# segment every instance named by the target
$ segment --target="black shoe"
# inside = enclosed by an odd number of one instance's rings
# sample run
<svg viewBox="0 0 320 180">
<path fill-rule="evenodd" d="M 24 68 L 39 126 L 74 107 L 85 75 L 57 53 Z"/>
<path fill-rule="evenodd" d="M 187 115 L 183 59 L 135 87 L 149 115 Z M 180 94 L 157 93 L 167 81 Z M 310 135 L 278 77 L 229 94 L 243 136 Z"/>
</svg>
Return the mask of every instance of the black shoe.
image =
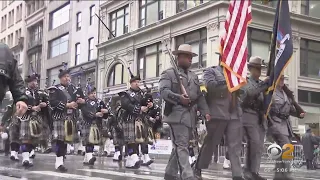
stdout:
<svg viewBox="0 0 320 180">
<path fill-rule="evenodd" d="M 246 169 L 245 169 L 243 173 L 244 177 L 245 180 L 255 180 L 257 179 L 254 179 L 253 174 L 253 173 L 249 171 Z"/>
<path fill-rule="evenodd" d="M 17 159 L 13 156 L 10 156 L 10 158 L 12 161 L 19 162 L 19 159 Z"/>
<path fill-rule="evenodd" d="M 69 170 L 67 168 L 62 165 L 60 165 L 57 170 L 63 173 L 63 172 L 67 172 Z"/>
<path fill-rule="evenodd" d="M 253 178 L 253 180 L 267 180 L 267 179 L 259 175 L 261 174 L 257 173 L 251 173 Z"/>
<path fill-rule="evenodd" d="M 33 166 L 33 164 L 28 161 L 25 161 L 21 164 L 26 168 L 28 168 Z"/>
<path fill-rule="evenodd" d="M 88 161 L 89 165 L 94 165 L 95 161 L 96 161 L 96 157 L 92 157 L 89 161 L 89 163 Z"/>
<path fill-rule="evenodd" d="M 236 180 L 246 180 L 242 177 L 234 177 L 231 179 Z"/>
<path fill-rule="evenodd" d="M 202 180 L 202 173 L 201 169 L 193 168 L 194 173 L 194 177 L 198 180 Z"/>
<path fill-rule="evenodd" d="M 35 154 L 33 154 L 33 155 L 29 157 L 32 159 L 34 159 L 35 158 Z"/>
</svg>

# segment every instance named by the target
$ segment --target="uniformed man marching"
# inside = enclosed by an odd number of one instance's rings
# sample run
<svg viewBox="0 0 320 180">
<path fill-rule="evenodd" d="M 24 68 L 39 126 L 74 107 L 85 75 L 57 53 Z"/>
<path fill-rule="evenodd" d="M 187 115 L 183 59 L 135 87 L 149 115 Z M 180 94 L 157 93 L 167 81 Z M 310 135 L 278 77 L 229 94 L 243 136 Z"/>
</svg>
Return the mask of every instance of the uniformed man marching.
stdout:
<svg viewBox="0 0 320 180">
<path fill-rule="evenodd" d="M 177 56 L 177 65 L 164 71 L 161 75 L 159 82 L 159 88 L 161 97 L 166 103 L 164 114 L 163 122 L 168 123 L 171 130 L 171 138 L 173 145 L 173 149 L 169 161 L 165 170 L 165 175 L 164 179 L 169 180 L 178 179 L 178 171 L 180 171 L 180 176 L 182 180 L 187 180 L 195 179 L 189 160 L 189 153 L 188 149 L 192 131 L 195 127 L 196 113 L 198 108 L 201 113 L 205 115 L 207 120 L 210 120 L 209 110 L 203 94 L 201 93 L 199 80 L 197 75 L 189 69 L 191 65 L 193 56 L 194 57 L 198 55 L 194 53 L 193 54 L 191 45 L 185 44 L 179 46 L 178 51 L 173 51 L 173 54 Z M 171 64 L 175 65 L 173 57 L 171 57 Z"/>
<path fill-rule="evenodd" d="M 81 132 L 84 139 L 83 138 L 83 143 L 85 146 L 86 153 L 85 154 L 84 160 L 83 164 L 93 165 L 96 160 L 96 159 L 93 155 L 94 145 L 98 145 L 100 142 L 101 133 L 100 133 L 102 122 L 102 117 L 106 119 L 108 111 L 105 106 L 104 102 L 101 100 L 96 98 L 96 88 L 91 88 L 89 87 L 87 91 L 87 96 L 85 105 L 82 106 L 81 111 L 83 116 L 84 124 L 83 124 Z"/>
<path fill-rule="evenodd" d="M 252 180 L 267 180 L 259 175 L 260 163 L 263 150 L 265 131 L 263 124 L 266 122 L 263 115 L 264 113 L 264 97 L 263 93 L 268 87 L 268 83 L 267 85 L 268 78 L 264 81 L 259 80 L 261 74 L 261 70 L 264 65 L 260 57 L 251 57 L 248 63 L 248 68 L 250 72 L 250 77 L 247 78 L 247 84 L 241 88 L 241 96 L 243 113 L 242 118 L 244 135 L 247 139 L 247 148 L 246 167 L 244 173 L 245 179 Z"/>
<path fill-rule="evenodd" d="M 139 144 L 145 141 L 142 132 L 142 112 L 146 113 L 151 106 L 150 102 L 148 106 L 142 106 L 141 103 L 143 96 L 141 89 L 139 87 L 141 78 L 139 76 L 135 76 L 131 73 L 130 85 L 130 89 L 125 92 L 120 93 L 121 101 L 121 107 L 125 110 L 124 117 L 124 122 L 122 123 L 124 136 L 124 140 L 127 146 L 128 150 L 128 157 L 126 161 L 126 168 L 140 168 L 140 160 L 138 156 L 139 150 Z"/>
<path fill-rule="evenodd" d="M 125 110 L 121 108 L 121 104 L 119 103 L 117 103 L 116 108 L 116 114 L 113 116 L 108 117 L 110 118 L 108 122 L 110 126 L 111 131 L 113 140 L 113 143 L 115 147 L 115 152 L 113 157 L 113 161 L 121 161 L 123 157 L 122 155 L 124 142 L 124 138 L 123 129 L 122 125 L 125 119 L 122 118 L 124 118 L 123 113 L 125 113 Z"/>
<path fill-rule="evenodd" d="M 20 123 L 19 119 L 14 117 L 15 107 L 15 105 L 9 105 L 8 104 L 7 109 L 3 117 L 3 120 L 7 120 L 8 125 L 9 129 L 9 137 L 11 153 L 10 158 L 13 161 L 19 162 L 18 154 L 20 149 L 20 136 L 19 132 L 20 128 Z"/>
<path fill-rule="evenodd" d="M 284 75 L 281 75 L 278 86 L 275 88 L 272 100 L 270 111 L 268 117 L 268 134 L 272 136 L 275 142 L 282 148 L 285 144 L 290 144 L 291 142 L 290 138 L 294 137 L 290 119 L 290 115 L 300 118 L 304 118 L 305 114 L 306 113 L 298 111 L 297 106 L 294 106 L 294 100 L 287 93 L 293 93 L 291 92 L 286 92 L 284 88 L 287 88 L 284 83 Z M 274 180 L 291 180 L 295 179 L 291 177 L 290 167 L 291 165 L 289 160 L 285 160 L 280 157 L 276 162 Z"/>
<path fill-rule="evenodd" d="M 45 108 L 47 106 L 47 102 L 41 102 L 39 101 L 38 86 L 38 81 L 39 75 L 37 74 L 32 74 L 26 78 L 27 87 L 26 94 L 28 97 L 27 106 L 28 104 L 28 111 L 21 117 L 20 122 L 21 120 L 20 129 L 20 135 L 22 155 L 23 161 L 22 159 L 23 166 L 27 167 L 32 165 L 33 163 L 30 159 L 30 154 L 34 149 L 34 144 L 36 144 L 35 141 L 37 141 L 41 134 L 41 118 L 39 115 L 40 110 L 41 112 L 41 108 Z"/>
<path fill-rule="evenodd" d="M 74 86 L 69 84 L 70 80 L 69 69 L 61 70 L 60 68 L 58 76 L 60 80 L 60 84 L 53 86 L 48 88 L 49 92 L 49 98 L 50 106 L 52 110 L 53 130 L 53 140 L 55 141 L 56 151 L 56 157 L 55 168 L 60 171 L 63 172 L 67 171 L 67 169 L 64 165 L 64 157 L 66 154 L 67 147 L 67 143 L 73 143 L 73 136 L 75 133 L 75 112 L 78 107 L 78 103 L 81 104 L 85 103 L 84 99 L 80 98 L 74 98 L 76 90 Z"/>
<path fill-rule="evenodd" d="M 225 78 L 222 66 L 213 66 L 204 70 L 203 80 L 204 79 L 207 91 L 207 101 L 212 117 L 210 121 L 206 123 L 207 135 L 202 146 L 196 163 L 194 167 L 196 175 L 198 179 L 202 179 L 201 174 L 201 169 L 207 169 L 212 160 L 213 152 L 216 146 L 220 143 L 223 136 L 225 134 L 229 154 L 229 158 L 231 162 L 231 168 L 232 172 L 233 180 L 242 180 L 242 169 L 240 160 L 240 156 L 242 145 L 242 123 L 240 119 L 242 112 L 238 99 L 239 93 L 238 91 L 230 93 L 227 87 Z"/>
</svg>

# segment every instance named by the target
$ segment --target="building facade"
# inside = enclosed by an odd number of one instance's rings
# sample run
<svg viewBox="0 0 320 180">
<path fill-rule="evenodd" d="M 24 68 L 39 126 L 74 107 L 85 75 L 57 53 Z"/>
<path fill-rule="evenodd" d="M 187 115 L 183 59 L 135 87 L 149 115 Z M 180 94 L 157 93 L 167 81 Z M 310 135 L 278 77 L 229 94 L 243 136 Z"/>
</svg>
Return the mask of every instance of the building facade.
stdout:
<svg viewBox="0 0 320 180">
<path fill-rule="evenodd" d="M 193 59 L 192 67 L 201 80 L 203 68 L 218 65 L 218 49 L 220 28 L 223 28 L 229 3 L 225 1 L 194 0 L 164 1 L 154 1 L 138 0 L 136 1 L 108 1 L 101 3 L 100 15 L 103 21 L 111 29 L 112 34 L 104 27 L 100 26 L 100 38 L 98 48 L 98 88 L 100 92 L 106 92 L 110 95 L 115 94 L 127 88 L 128 76 L 127 68 L 130 67 L 135 74 L 140 73 L 141 77 L 152 87 L 157 88 L 159 76 L 163 70 L 170 67 L 170 57 L 166 48 L 174 50 L 181 44 L 186 43 L 192 45 L 193 49 L 199 56 Z M 319 33 L 320 27 L 320 3 L 316 1 L 303 0 L 289 1 L 293 36 L 294 50 L 293 59 L 285 73 L 289 77 L 286 82 L 296 95 L 296 97 L 308 113 L 303 121 L 292 117 L 292 124 L 297 132 L 299 124 L 306 124 L 316 123 L 319 132 L 320 112 L 320 61 L 316 61 L 320 55 L 320 37 Z M 249 56 L 260 56 L 268 63 L 269 49 L 274 19 L 276 2 L 256 1 L 252 5 L 253 20 L 249 27 L 248 34 L 248 44 Z"/>
<path fill-rule="evenodd" d="M 94 13 L 98 13 L 99 1 L 65 1 L 49 1 L 46 10 L 44 24 L 43 24 L 45 36 L 44 37 L 44 51 L 41 69 L 41 75 L 48 77 L 47 82 L 51 85 L 58 82 L 58 77 L 59 69 L 63 69 L 62 62 L 68 63 L 67 67 L 71 69 L 72 81 L 75 84 L 81 83 L 84 87 L 89 76 L 91 79 L 91 83 L 95 84 L 95 72 L 97 53 L 96 47 L 98 36 L 98 20 Z"/>
<path fill-rule="evenodd" d="M 24 25 L 25 11 L 25 1 L 4 0 L 0 2 L 0 10 L 1 8 L 0 15 L 1 19 L 0 32 L 0 42 L 2 42 L 6 44 L 11 48 L 18 63 L 20 72 L 23 74 L 25 73 L 23 70 L 24 57 L 23 55 L 26 49 L 24 45 L 25 41 L 25 36 L 24 38 L 25 30 L 26 30 Z"/>
</svg>

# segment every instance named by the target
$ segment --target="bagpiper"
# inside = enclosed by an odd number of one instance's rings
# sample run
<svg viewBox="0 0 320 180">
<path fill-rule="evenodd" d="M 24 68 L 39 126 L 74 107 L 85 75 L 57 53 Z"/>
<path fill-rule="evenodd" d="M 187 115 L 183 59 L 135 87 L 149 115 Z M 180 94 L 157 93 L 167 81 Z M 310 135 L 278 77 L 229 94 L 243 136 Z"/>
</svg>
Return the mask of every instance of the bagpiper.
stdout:
<svg viewBox="0 0 320 180">
<path fill-rule="evenodd" d="M 90 86 L 88 86 L 87 91 L 87 96 L 85 100 L 85 104 L 82 106 L 81 110 L 84 122 L 83 123 L 82 129 L 81 133 L 84 139 L 83 138 L 83 143 L 85 146 L 85 151 L 86 151 L 83 163 L 86 165 L 93 165 L 96 160 L 96 159 L 93 155 L 94 145 L 98 145 L 101 141 L 100 136 L 101 138 L 101 134 L 100 132 L 102 128 L 101 126 L 102 124 L 102 118 L 106 119 L 108 115 L 108 111 L 104 103 L 101 99 L 97 99 L 96 94 L 96 88 L 90 88 Z"/>
<path fill-rule="evenodd" d="M 47 102 L 41 102 L 39 101 L 38 86 L 38 80 L 40 76 L 38 74 L 34 73 L 34 74 L 28 76 L 25 80 L 27 84 L 26 94 L 28 97 L 27 106 L 28 104 L 28 109 L 26 113 L 20 118 L 20 135 L 22 156 L 23 160 L 22 161 L 23 166 L 28 167 L 33 165 L 33 163 L 30 157 L 34 158 L 34 155 L 33 157 L 35 147 L 34 145 L 39 138 L 40 137 L 42 128 L 41 127 L 41 118 L 39 114 L 41 110 L 41 108 L 45 108 L 47 106 Z"/>
<path fill-rule="evenodd" d="M 60 80 L 60 84 L 55 85 L 48 88 L 49 92 L 49 97 L 50 107 L 52 110 L 53 132 L 53 140 L 55 141 L 56 151 L 56 157 L 55 168 L 61 172 L 66 172 L 67 168 L 64 165 L 64 157 L 66 154 L 67 147 L 67 143 L 72 143 L 75 132 L 75 116 L 78 105 L 85 103 L 83 92 L 81 90 L 70 84 L 70 76 L 69 69 L 66 68 L 66 64 L 64 64 L 64 70 L 62 69 L 59 70 L 59 74 L 58 76 Z"/>
<path fill-rule="evenodd" d="M 115 152 L 113 157 L 113 161 L 121 161 L 123 157 L 122 155 L 123 151 L 124 143 L 124 138 L 123 129 L 122 125 L 125 119 L 123 119 L 125 114 L 125 110 L 121 108 L 121 103 L 119 102 L 117 103 L 116 104 L 116 114 L 114 117 L 110 116 L 109 118 L 110 118 L 108 122 L 110 126 L 113 142 L 113 143 L 115 147 Z"/>
<path fill-rule="evenodd" d="M 141 101 L 143 97 L 143 93 L 139 87 L 141 79 L 139 75 L 135 77 L 131 72 L 129 68 L 128 68 L 131 75 L 130 83 L 130 87 L 127 91 L 119 93 L 121 101 L 121 107 L 126 111 L 123 114 L 123 126 L 124 140 L 127 146 L 128 150 L 128 155 L 125 167 L 128 168 L 140 168 L 140 160 L 138 155 L 139 153 L 139 144 L 144 142 L 143 132 L 143 119 L 142 112 L 146 113 L 148 111 L 149 107 L 141 105 Z"/>
</svg>

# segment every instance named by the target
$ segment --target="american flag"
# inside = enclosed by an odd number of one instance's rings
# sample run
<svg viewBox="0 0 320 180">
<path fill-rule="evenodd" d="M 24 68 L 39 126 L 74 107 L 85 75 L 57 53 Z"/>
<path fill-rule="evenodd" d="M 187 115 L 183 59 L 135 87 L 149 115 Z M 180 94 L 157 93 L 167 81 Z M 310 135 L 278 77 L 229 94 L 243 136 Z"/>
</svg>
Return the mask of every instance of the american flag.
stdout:
<svg viewBox="0 0 320 180">
<path fill-rule="evenodd" d="M 224 73 L 229 91 L 233 92 L 237 90 L 242 86 L 246 84 L 247 68 L 247 57 L 248 53 L 247 46 L 247 28 L 252 19 L 251 8 L 251 0 L 231 0 L 227 14 L 224 28 L 221 33 L 220 46 L 221 64 L 224 68 Z"/>
</svg>

